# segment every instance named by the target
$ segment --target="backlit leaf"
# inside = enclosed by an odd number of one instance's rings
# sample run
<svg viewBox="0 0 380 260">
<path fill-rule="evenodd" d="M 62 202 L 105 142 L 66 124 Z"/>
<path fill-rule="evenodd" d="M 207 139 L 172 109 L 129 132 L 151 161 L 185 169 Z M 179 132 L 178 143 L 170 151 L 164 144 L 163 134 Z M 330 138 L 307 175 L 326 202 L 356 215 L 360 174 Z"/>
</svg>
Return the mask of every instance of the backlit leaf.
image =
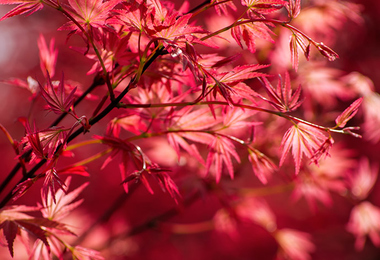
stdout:
<svg viewBox="0 0 380 260">
<path fill-rule="evenodd" d="M 265 23 L 259 22 L 248 22 L 250 23 L 246 23 L 233 27 L 231 31 L 232 36 L 240 47 L 243 48 L 242 42 L 243 40 L 249 50 L 253 53 L 256 51 L 255 44 L 255 39 L 258 38 L 270 41 L 270 42 L 274 42 L 270 35 L 274 33 L 268 28 L 268 27 Z M 248 21 L 246 20 L 242 20 L 242 22 Z"/>
<path fill-rule="evenodd" d="M 281 143 L 282 153 L 280 163 L 280 167 L 283 163 L 288 153 L 292 148 L 292 154 L 295 164 L 295 170 L 296 176 L 299 172 L 303 155 L 307 156 L 308 158 L 312 158 L 315 154 L 325 142 L 327 138 L 322 131 L 311 126 L 307 125 L 303 123 L 301 123 L 292 126 L 285 134 Z"/>
<path fill-rule="evenodd" d="M 41 10 L 43 7 L 43 2 L 40 0 L 2 0 L 1 2 L 0 0 L 0 4 L 18 4 L 18 6 L 14 8 L 5 14 L 0 20 L 1 21 L 14 16 L 29 13 L 28 15 L 32 14 L 37 11 Z"/>
<path fill-rule="evenodd" d="M 335 120 L 337 126 L 341 128 L 343 128 L 350 119 L 353 118 L 358 111 L 359 107 L 361 104 L 363 100 L 363 96 L 355 101 L 338 116 Z"/>
</svg>

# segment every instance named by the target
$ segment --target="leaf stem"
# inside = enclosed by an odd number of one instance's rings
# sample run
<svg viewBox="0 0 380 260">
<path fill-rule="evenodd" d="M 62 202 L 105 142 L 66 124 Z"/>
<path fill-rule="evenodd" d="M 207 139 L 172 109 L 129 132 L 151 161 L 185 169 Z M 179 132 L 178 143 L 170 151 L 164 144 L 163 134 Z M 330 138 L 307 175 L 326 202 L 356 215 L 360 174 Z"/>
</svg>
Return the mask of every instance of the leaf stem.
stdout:
<svg viewBox="0 0 380 260">
<path fill-rule="evenodd" d="M 267 109 L 250 105 L 241 104 L 237 103 L 230 103 L 234 106 L 267 113 L 282 117 L 288 120 L 293 122 L 302 123 L 321 130 L 328 132 L 333 132 L 343 134 L 352 134 L 342 129 L 337 129 L 334 127 L 326 127 L 318 125 L 296 117 L 286 113 Z M 205 101 L 201 102 L 196 102 L 198 103 L 190 102 L 157 103 L 145 104 L 123 104 L 122 107 L 125 108 L 147 108 L 170 107 L 180 107 L 200 105 L 229 105 L 229 103 L 224 101 Z"/>
</svg>

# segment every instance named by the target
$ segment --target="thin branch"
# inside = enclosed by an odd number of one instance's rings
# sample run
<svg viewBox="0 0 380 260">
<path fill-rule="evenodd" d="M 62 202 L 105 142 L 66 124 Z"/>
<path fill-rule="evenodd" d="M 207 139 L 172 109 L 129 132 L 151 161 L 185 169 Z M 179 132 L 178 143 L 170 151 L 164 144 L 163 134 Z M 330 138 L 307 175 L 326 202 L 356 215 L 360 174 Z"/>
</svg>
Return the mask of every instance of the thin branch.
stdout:
<svg viewBox="0 0 380 260">
<path fill-rule="evenodd" d="M 122 91 L 120 95 L 111 102 L 103 111 L 93 118 L 89 119 L 89 125 L 91 126 L 95 124 L 102 119 L 115 108 L 119 107 L 122 99 L 136 83 L 135 81 L 135 77 L 133 77 L 127 87 Z M 29 178 L 32 178 L 39 168 L 43 166 L 46 163 L 47 159 L 42 159 L 38 164 L 33 167 L 33 169 L 26 173 L 16 186 Z M 165 50 L 161 47 L 156 53 L 147 60 L 145 65 L 143 66 L 142 73 L 150 66 L 155 59 L 161 55 L 165 54 Z M 78 129 L 67 138 L 67 144 L 73 140 L 81 134 L 86 132 L 88 130 L 83 126 Z M 14 187 L 6 196 L 0 203 L 0 208 L 4 207 L 13 197 L 13 193 Z M 12 171 L 13 174 L 12 179 L 21 166 L 15 167 Z M 29 150 L 27 153 L 31 154 L 32 150 Z M 7 184 L 10 182 L 8 180 Z"/>
<path fill-rule="evenodd" d="M 90 93 L 98 86 L 102 85 L 105 83 L 103 78 L 98 75 L 94 78 L 93 82 L 90 87 L 87 88 L 85 92 L 83 92 L 81 96 L 75 101 L 73 106 L 75 107 Z M 6 187 L 12 180 L 20 169 L 21 167 L 21 163 L 17 163 L 8 175 L 3 181 L 0 186 L 0 195 Z M 52 123 L 50 124 L 49 128 L 56 126 L 66 117 L 67 113 L 63 113 Z M 19 159 L 25 159 L 31 156 L 32 150 L 30 149 L 22 154 Z"/>
</svg>

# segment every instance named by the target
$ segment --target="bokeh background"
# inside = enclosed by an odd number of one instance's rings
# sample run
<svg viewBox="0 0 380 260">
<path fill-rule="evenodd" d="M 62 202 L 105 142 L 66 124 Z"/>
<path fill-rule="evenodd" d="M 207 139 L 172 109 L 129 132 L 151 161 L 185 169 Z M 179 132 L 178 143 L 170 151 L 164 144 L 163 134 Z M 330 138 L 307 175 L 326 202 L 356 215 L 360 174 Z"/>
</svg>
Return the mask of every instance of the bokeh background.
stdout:
<svg viewBox="0 0 380 260">
<path fill-rule="evenodd" d="M 172 232 L 173 224 L 200 224 L 193 226 L 195 230 L 214 217 L 216 212 L 223 207 L 218 195 L 205 192 L 203 196 L 191 198 L 192 191 L 203 184 L 196 179 L 181 190 L 190 197 L 185 205 L 178 207 L 168 195 L 161 192 L 158 186 L 154 186 L 155 194 L 151 195 L 141 185 L 134 188 L 130 196 L 125 196 L 121 186 L 117 166 L 109 165 L 104 171 L 100 171 L 102 160 L 88 166 L 89 177 L 73 176 L 72 189 L 87 181 L 91 183 L 83 192 L 84 204 L 68 217 L 67 221 L 79 235 L 88 230 L 81 238 L 82 245 L 99 250 L 108 259 L 276 259 L 277 245 L 273 237 L 261 227 L 253 225 L 238 225 L 237 229 L 239 236 L 233 237 L 217 230 L 208 230 L 207 225 L 204 232 L 196 231 L 192 234 L 192 226 L 187 226 L 187 232 Z M 19 140 L 24 136 L 24 129 L 16 118 L 32 114 L 39 128 L 47 127 L 56 116 L 41 109 L 44 103 L 42 99 L 30 100 L 30 93 L 25 89 L 1 82 L 13 78 L 25 79 L 29 76 L 37 80 L 43 80 L 43 75 L 40 71 L 37 42 L 39 35 L 43 34 L 47 41 L 54 37 L 56 46 L 59 51 L 56 72 L 57 80 L 63 72 L 66 79 L 71 79 L 80 88 L 84 89 L 91 84 L 93 75 L 85 75 L 92 65 L 91 61 L 71 49 L 70 46 L 83 46 L 82 40 L 75 35 L 66 42 L 67 32 L 57 30 L 66 20 L 65 16 L 47 8 L 29 16 L 14 17 L 0 22 L 0 122 L 11 134 L 14 139 Z M 357 252 L 354 247 L 355 237 L 346 231 L 346 226 L 353 204 L 338 194 L 332 194 L 334 204 L 330 207 L 318 204 L 317 211 L 312 211 L 304 200 L 295 201 L 291 199 L 291 191 L 265 196 L 265 199 L 275 214 L 278 227 L 288 227 L 310 233 L 317 248 L 312 255 L 312 259 L 380 259 L 380 251 L 369 240 L 362 251 Z M 353 1 L 361 6 L 361 24 L 347 18 L 337 30 L 333 30 L 334 38 L 332 48 L 339 53 L 340 59 L 331 63 L 323 63 L 330 68 L 341 71 L 342 76 L 356 71 L 371 79 L 377 91 L 380 92 L 380 2 L 375 0 Z M 370 164 L 377 166 L 380 162 L 380 142 L 376 142 L 345 136 L 336 138 L 350 153 L 352 159 L 369 158 Z M 0 133 L 0 182 L 15 165 L 15 155 L 6 137 Z M 251 168 L 248 161 L 237 167 L 236 171 L 241 173 L 234 181 L 226 180 L 221 184 L 230 187 L 238 187 L 249 182 L 253 185 L 260 185 L 259 181 L 251 174 L 243 174 Z M 36 205 L 40 200 L 40 184 L 36 184 L 26 195 L 18 200 L 16 204 Z M 204 24 L 211 30 L 224 23 L 230 24 L 229 18 L 222 19 L 215 15 L 202 17 L 198 24 Z M 148 154 L 153 157 L 164 150 L 166 143 L 158 139 L 149 144 L 141 144 L 148 148 Z M 264 51 L 257 53 L 259 61 L 261 54 L 275 64 L 273 73 L 281 72 L 281 67 L 290 68 L 279 57 L 268 55 Z M 377 181 L 367 200 L 380 207 L 380 181 Z M 276 53 L 281 47 L 280 40 L 275 44 L 263 43 L 262 49 Z M 175 153 L 168 147 L 163 164 L 174 165 Z M 74 160 L 83 159 L 97 148 L 81 149 Z M 91 130 L 91 134 L 103 134 L 107 119 Z M 91 108 L 80 105 L 77 109 L 77 114 L 91 113 Z M 359 112 L 351 125 L 360 125 L 363 121 L 363 113 Z M 341 111 L 350 103 L 349 98 L 338 100 Z M 0 259 L 8 259 L 9 253 L 5 247 L 0 249 Z M 0 8 L 0 17 L 12 8 L 3 4 Z M 225 45 L 226 52 L 232 52 L 237 46 L 232 43 L 233 47 Z M 193 173 L 190 165 L 182 175 L 188 176 Z M 310 17 L 310 31 L 317 21 Z M 160 223 L 150 222 L 160 215 Z M 10 187 L 16 184 L 21 176 L 17 176 Z M 325 35 L 316 33 L 315 38 L 324 37 L 329 38 Z M 194 7 L 199 1 L 192 1 L 189 6 Z M 162 146 L 158 152 L 152 149 L 158 145 Z M 304 1 L 305 6 L 314 1 Z M 20 251 L 23 245 L 17 244 Z M 111 113 L 109 119 L 116 115 Z M 306 61 L 301 61 L 301 67 Z"/>
</svg>

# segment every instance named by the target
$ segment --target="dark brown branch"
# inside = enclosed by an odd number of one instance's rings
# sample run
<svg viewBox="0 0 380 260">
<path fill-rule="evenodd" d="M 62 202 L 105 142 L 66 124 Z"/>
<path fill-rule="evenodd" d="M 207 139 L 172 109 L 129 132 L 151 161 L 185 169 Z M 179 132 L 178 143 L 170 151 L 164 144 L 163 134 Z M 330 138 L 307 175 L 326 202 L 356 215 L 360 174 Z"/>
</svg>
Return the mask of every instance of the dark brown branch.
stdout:
<svg viewBox="0 0 380 260">
<path fill-rule="evenodd" d="M 108 105 L 103 111 L 93 118 L 89 119 L 89 125 L 91 126 L 95 124 L 102 119 L 115 108 L 119 107 L 119 104 L 123 97 L 128 93 L 131 88 L 135 83 L 135 78 L 133 77 L 128 85 L 115 100 Z M 43 158 L 38 164 L 33 167 L 33 169 L 26 173 L 16 186 L 29 178 L 32 178 L 39 168 L 43 166 L 47 162 Z M 149 67 L 156 58 L 168 52 L 162 47 L 147 61 L 143 68 L 142 73 Z M 68 143 L 75 139 L 78 136 L 88 130 L 83 126 L 82 126 L 73 133 L 68 137 L 67 142 Z M 13 193 L 14 187 L 0 203 L 0 208 L 4 207 L 13 197 Z M 15 172 L 13 175 L 17 172 L 19 168 L 11 173 Z M 95 88 L 94 83 L 91 87 Z"/>
</svg>

